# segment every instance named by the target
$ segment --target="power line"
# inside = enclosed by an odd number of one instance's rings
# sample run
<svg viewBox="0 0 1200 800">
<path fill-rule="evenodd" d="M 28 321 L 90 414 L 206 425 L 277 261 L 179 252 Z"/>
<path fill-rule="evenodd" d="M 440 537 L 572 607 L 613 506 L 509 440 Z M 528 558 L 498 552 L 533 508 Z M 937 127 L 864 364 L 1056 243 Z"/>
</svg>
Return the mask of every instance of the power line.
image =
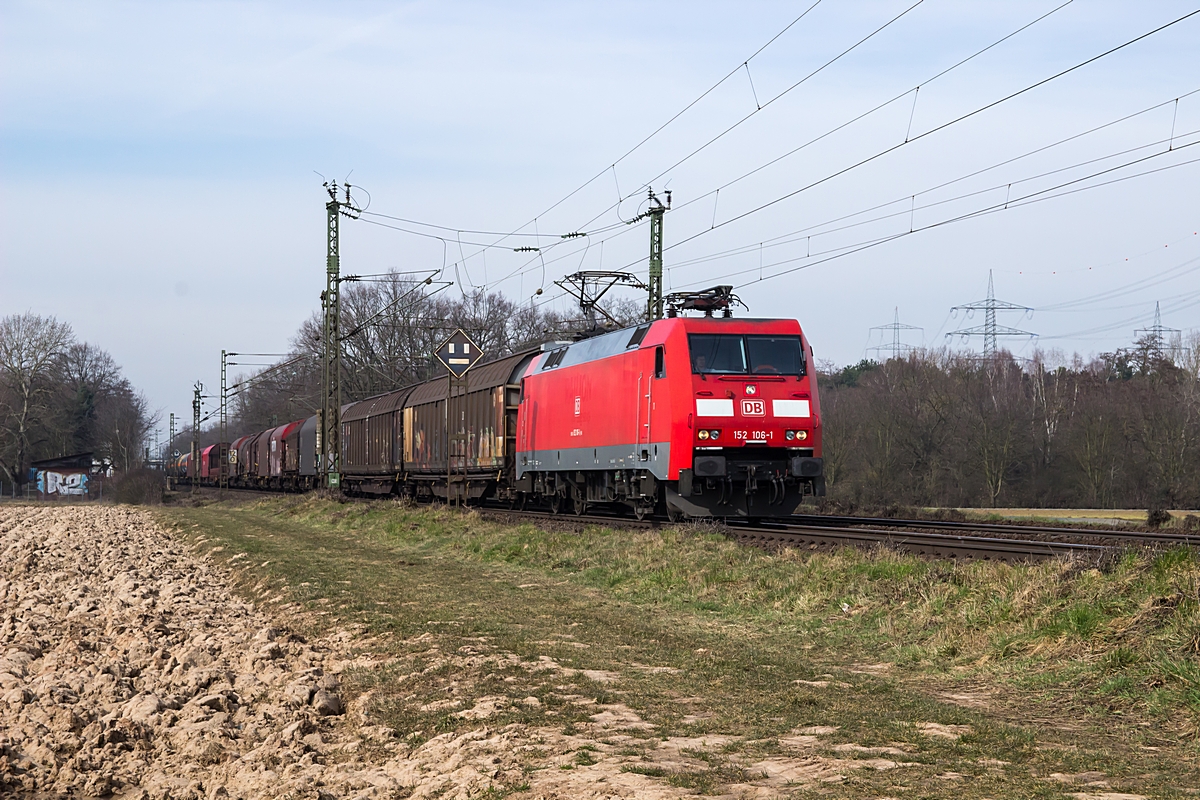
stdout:
<svg viewBox="0 0 1200 800">
<path fill-rule="evenodd" d="M 1018 208 L 1035 203 L 1101 187 L 1200 162 L 1200 158 L 1193 159 L 1170 165 L 1055 194 L 1047 194 L 1073 184 L 1164 155 L 1169 155 L 1172 150 L 1148 156 L 1029 194 L 1006 202 L 984 207 L 973 211 L 901 232 L 846 246 L 828 257 L 810 263 L 780 271 L 751 282 L 759 283 L 862 251 L 924 231 L 1006 210 Z M 782 260 L 765 266 L 772 267 L 808 260 L 810 255 Z M 727 274 L 727 278 L 760 271 L 758 267 Z M 696 286 L 706 281 L 700 279 L 684 286 Z M 1184 148 L 1178 147 L 1172 152 L 1177 152 Z"/>
<path fill-rule="evenodd" d="M 908 90 L 789 152 L 707 193 L 685 203 L 681 207 L 690 205 L 758 172 L 812 144 L 877 111 L 943 76 L 994 48 L 1069 5 L 1074 0 L 1068 0 L 981 49 L 930 77 L 913 89 Z M 732 70 L 724 77 L 615 161 L 576 189 L 546 209 L 540 216 L 544 215 L 605 174 L 647 142 L 672 122 L 748 64 L 752 59 L 810 12 L 821 0 L 817 1 L 762 46 L 744 62 Z M 921 3 L 919 1 L 820 67 L 765 103 L 758 106 L 755 111 L 740 120 L 715 138 L 652 178 L 650 182 L 657 180 L 733 130 L 759 111 L 794 89 L 900 19 Z M 541 259 L 534 258 L 503 277 L 491 285 L 498 285 L 519 274 L 525 274 L 533 262 Z M 619 197 L 618 203 L 608 207 L 579 228 L 583 229 L 633 195 Z M 622 226 L 615 225 L 588 232 L 592 235 Z M 402 218 L 392 218 L 414 224 L 424 224 Z M 544 238 L 544 235 L 526 233 L 521 235 Z M 428 225 L 444 230 L 456 230 L 443 226 Z M 418 234 L 440 238 L 430 234 Z M 644 184 L 637 191 L 644 189 Z"/>
<path fill-rule="evenodd" d="M 910 144 L 968 119 L 1033 90 L 1182 22 L 1200 13 L 1198 9 L 1191 12 L 1079 63 L 946 122 L 819 179 L 758 206 L 714 225 L 707 229 L 675 242 L 666 249 L 674 249 L 706 234 L 796 196 L 803 192 L 841 176 Z"/>
<path fill-rule="evenodd" d="M 469 243 L 484 249 L 501 249 L 501 242 L 516 236 L 532 236 L 538 239 L 546 239 L 548 235 L 522 233 L 521 229 L 535 223 L 538 218 L 546 215 L 610 171 L 615 172 L 616 166 L 630 156 L 743 68 L 758 55 L 811 12 L 823 0 L 817 0 L 757 49 L 750 56 L 636 144 L 591 178 L 546 208 L 543 212 L 515 230 L 507 233 L 480 231 L 472 231 L 425 223 L 405 218 L 391 217 L 371 211 L 372 215 L 416 225 L 448 231 L 464 232 L 482 235 L 493 235 L 501 237 L 492 243 Z M 438 239 L 446 245 L 446 238 L 433 234 L 385 225 L 372 220 L 363 220 L 420 236 Z M 536 257 L 492 285 L 502 283 L 518 273 L 523 274 L 528 264 L 540 259 Z M 550 248 L 555 246 L 561 242 L 551 243 Z M 570 234 L 562 234 L 563 239 Z"/>
<path fill-rule="evenodd" d="M 755 115 L 812 78 L 905 16 L 925 1 L 918 0 L 912 5 L 764 103 L 756 105 L 755 111 L 740 119 L 731 126 L 675 164 L 671 169 L 691 158 L 731 132 Z M 798 17 L 724 77 L 666 122 L 603 170 L 532 219 L 532 223 L 611 170 L 615 172 L 616 166 L 698 102 L 739 71 L 748 67 L 748 62 L 798 22 L 819 4 L 818 0 Z M 609 207 L 580 227 L 585 228 L 601 216 L 647 188 L 648 184 L 643 184 L 633 193 L 619 198 L 618 203 Z M 531 261 L 496 282 L 501 283 L 519 272 L 523 274 Z M 664 175 L 666 170 L 653 180 Z M 1063 5 L 1068 4 L 1074 0 L 1068 0 Z M 612 230 L 612 226 L 602 230 Z"/>
<path fill-rule="evenodd" d="M 1119 287 L 1082 298 L 1044 307 L 1042 312 L 1071 310 L 1082 305 L 1089 305 L 1156 285 L 1190 273 L 1200 268 L 1200 255 L 1157 273 Z"/>
<path fill-rule="evenodd" d="M 856 49 L 860 46 L 898 21 L 925 1 L 918 0 L 915 3 L 805 76 L 749 113 L 721 132 L 642 185 L 633 193 L 623 198 L 620 202 L 635 196 L 657 180 L 703 151 L 724 137 L 769 106 Z M 611 206 L 583 226 L 586 227 L 613 207 Z"/>
<path fill-rule="evenodd" d="M 919 196 L 927 194 L 1049 150 L 1146 114 L 1171 104 L 1200 92 L 1200 87 L 1184 93 L 1175 98 L 1158 103 L 1033 149 L 1019 155 L 1004 159 L 993 164 L 911 194 L 855 212 L 837 217 L 774 237 L 764 240 L 771 247 L 794 242 L 799 239 L 788 240 L 787 237 L 796 236 L 800 238 L 810 238 L 832 232 L 821 228 L 902 202 L 907 202 Z M 708 261 L 725 256 L 738 254 L 760 249 L 764 243 L 760 242 L 676 263 L 667 269 L 668 274 L 678 268 Z M 526 262 L 526 265 L 517 268 L 499 280 L 497 285 L 518 274 L 524 274 L 529 271 L 531 262 Z M 600 242 L 607 241 L 632 230 L 628 226 L 620 225 L 621 230 L 614 235 L 602 238 Z M 1053 173 L 1043 173 L 1039 175 L 1000 185 L 1007 186 L 1013 183 L 1024 182 Z M 549 259 L 545 263 L 552 264 L 579 251 L 573 251 L 565 256 Z M 640 259 L 623 266 L 624 270 L 640 263 Z M 690 205 L 692 200 L 677 206 L 677 210 Z M 961 199 L 977 193 L 969 193 L 951 199 Z M 911 213 L 916 209 L 911 208 L 906 212 L 897 213 Z M 1122 153 L 1115 153 L 1107 157 L 1114 157 Z M 809 233 L 808 237 L 800 236 L 805 233 Z M 1144 147 L 1154 146 L 1152 142 Z"/>
<path fill-rule="evenodd" d="M 1041 337 L 1044 340 L 1054 340 L 1084 337 L 1092 334 L 1103 333 L 1124 328 L 1146 318 L 1141 313 L 1123 319 L 1107 323 L 1103 325 L 1068 333 Z M 1173 298 L 1167 302 L 1167 309 L 1168 313 L 1180 311 L 1200 304 L 1200 290 Z"/>
<path fill-rule="evenodd" d="M 926 210 L 1025 183 L 1136 152 L 1167 143 L 1169 139 L 1162 139 L 1051 170 L 917 206 L 913 202 L 908 208 L 833 228 L 826 226 L 905 201 L 913 201 L 916 197 L 961 181 L 966 178 L 952 180 L 935 187 L 860 211 L 784 234 L 753 245 L 745 245 L 716 253 L 676 262 L 669 271 L 760 250 L 764 247 L 778 247 L 874 223 L 904 216 L 911 216 L 917 210 Z M 1183 134 L 1176 134 L 1175 139 L 1200 133 L 1199 129 Z M 988 170 L 979 170 L 966 177 L 977 175 Z M 1164 151 L 1156 155 L 1164 155 L 1171 151 Z M 1193 142 L 1177 148 L 1197 144 Z M 1009 159 L 1006 164 L 1018 159 Z"/>
<path fill-rule="evenodd" d="M 911 89 L 907 90 L 884 102 L 844 122 L 787 152 L 723 184 L 680 205 L 681 209 L 707 198 L 719 194 L 720 189 L 725 189 L 779 162 L 865 118 L 909 95 L 917 93 L 921 87 L 925 86 L 1001 44 L 1071 4 L 1074 0 L 1067 1 L 956 63 L 942 70 Z M 746 117 L 738 123 L 649 180 L 649 184 L 658 180 L 722 137 L 750 117 Z M 612 209 L 612 205 L 581 227 L 585 227 Z M 915 114 L 915 97 L 913 110 Z M 906 134 L 906 142 L 910 138 Z M 716 209 L 714 204 L 714 218 Z"/>
<path fill-rule="evenodd" d="M 817 0 L 761 46 L 750 56 L 674 115 L 605 168 L 559 200 L 552 204 L 534 219 L 544 216 L 613 169 L 615 175 L 615 167 L 627 158 L 734 75 L 770 45 L 800 21 L 819 5 L 822 0 Z"/>
</svg>

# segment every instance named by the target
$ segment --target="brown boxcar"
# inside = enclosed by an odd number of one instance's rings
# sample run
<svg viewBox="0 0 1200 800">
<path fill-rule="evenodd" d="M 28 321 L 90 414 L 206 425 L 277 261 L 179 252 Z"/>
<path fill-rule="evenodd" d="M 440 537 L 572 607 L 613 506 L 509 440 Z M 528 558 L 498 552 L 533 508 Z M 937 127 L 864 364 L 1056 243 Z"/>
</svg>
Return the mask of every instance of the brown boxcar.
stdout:
<svg viewBox="0 0 1200 800">
<path fill-rule="evenodd" d="M 405 400 L 412 391 L 412 386 L 367 399 L 353 405 L 342 416 L 342 441 L 343 445 L 342 466 L 343 480 L 353 489 L 376 494 L 388 494 L 399 488 L 403 473 L 402 430 L 400 412 Z"/>
<path fill-rule="evenodd" d="M 498 482 L 511 470 L 519 390 L 518 377 L 537 350 L 518 354 L 476 367 L 468 373 L 467 389 L 452 398 L 450 408 L 452 442 L 447 434 L 447 380 L 442 377 L 415 387 L 404 402 L 401 435 L 404 467 L 411 487 L 418 496 L 447 496 L 447 473 L 451 466 L 465 487 L 455 492 L 477 499 L 494 490 Z"/>
</svg>

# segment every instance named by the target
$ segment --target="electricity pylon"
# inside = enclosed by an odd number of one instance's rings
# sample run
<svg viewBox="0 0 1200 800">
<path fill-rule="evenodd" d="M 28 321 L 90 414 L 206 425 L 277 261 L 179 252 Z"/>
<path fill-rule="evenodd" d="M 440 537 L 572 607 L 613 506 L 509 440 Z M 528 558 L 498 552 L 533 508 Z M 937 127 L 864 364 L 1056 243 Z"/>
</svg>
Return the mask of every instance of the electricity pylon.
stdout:
<svg viewBox="0 0 1200 800">
<path fill-rule="evenodd" d="M 884 344 L 881 336 L 881 345 L 868 348 L 868 350 L 880 353 L 891 350 L 891 358 L 896 359 L 900 358 L 902 354 L 906 354 L 916 348 L 911 345 L 902 342 L 900 331 L 905 330 L 924 330 L 920 327 L 899 323 L 898 308 L 896 306 L 893 324 L 872 327 L 870 331 L 892 332 L 892 340 L 891 344 Z"/>
<path fill-rule="evenodd" d="M 1156 300 L 1154 323 L 1150 327 L 1133 331 L 1136 340 L 1147 336 L 1150 340 L 1148 343 L 1153 354 L 1161 358 L 1164 357 L 1164 333 L 1180 333 L 1178 329 L 1163 326 L 1161 322 L 1160 304 Z"/>
<path fill-rule="evenodd" d="M 983 311 L 985 315 L 984 324 L 947 333 L 945 337 L 961 336 L 965 339 L 971 337 L 982 336 L 984 340 L 983 356 L 985 360 L 993 360 L 997 351 L 997 338 L 1001 336 L 1027 336 L 1035 339 L 1037 334 L 998 324 L 996 315 L 998 311 L 1020 311 L 1024 313 L 1032 313 L 1034 309 L 995 299 L 994 294 L 992 273 L 989 269 L 988 293 L 985 300 L 951 308 L 952 313 L 961 310 L 971 313 L 975 311 Z"/>
</svg>

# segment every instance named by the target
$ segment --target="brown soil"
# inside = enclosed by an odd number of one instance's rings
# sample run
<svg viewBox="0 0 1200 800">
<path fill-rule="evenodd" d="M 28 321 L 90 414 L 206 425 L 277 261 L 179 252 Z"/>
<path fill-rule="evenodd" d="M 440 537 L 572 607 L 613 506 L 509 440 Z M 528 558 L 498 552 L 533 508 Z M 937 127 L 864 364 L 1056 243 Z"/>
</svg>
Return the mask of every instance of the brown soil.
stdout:
<svg viewBox="0 0 1200 800">
<path fill-rule="evenodd" d="M 380 664 L 369 641 L 344 631 L 313 642 L 289 632 L 285 622 L 232 594 L 225 569 L 196 554 L 135 508 L 10 506 L 0 510 L 0 794 L 138 798 L 303 798 L 477 797 L 490 790 L 539 798 L 620 797 L 671 798 L 695 793 L 660 780 L 664 773 L 705 765 L 695 756 L 728 748 L 733 736 L 645 741 L 646 723 L 622 704 L 596 705 L 590 722 L 568 735 L 557 729 L 488 725 L 487 719 L 512 699 L 484 696 L 459 715 L 479 725 L 466 733 L 448 733 L 414 746 L 369 716 L 370 696 L 342 697 L 339 673 Z M 883 747 L 836 754 L 819 738 L 835 729 L 807 729 L 781 742 L 784 752 L 764 760 L 734 758 L 725 796 L 774 797 L 806 784 L 839 782 L 855 771 L 904 768 L 907 753 Z M 546 656 L 535 668 L 572 673 Z M 957 736 L 960 731 L 929 727 L 929 736 Z M 611 676 L 598 672 L 585 676 L 601 682 Z"/>
</svg>

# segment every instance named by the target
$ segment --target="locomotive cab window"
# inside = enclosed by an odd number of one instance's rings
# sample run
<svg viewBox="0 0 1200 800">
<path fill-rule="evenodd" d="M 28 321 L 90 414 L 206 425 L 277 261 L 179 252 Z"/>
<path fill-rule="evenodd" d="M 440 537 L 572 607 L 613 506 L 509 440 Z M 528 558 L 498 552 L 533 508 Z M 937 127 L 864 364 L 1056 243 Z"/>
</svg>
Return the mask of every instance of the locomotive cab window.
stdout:
<svg viewBox="0 0 1200 800">
<path fill-rule="evenodd" d="M 655 378 L 665 378 L 665 354 L 664 347 L 660 345 L 655 348 Z"/>
<path fill-rule="evenodd" d="M 690 334 L 688 338 L 693 374 L 743 374 L 747 373 L 744 337 L 738 335 L 715 334 Z"/>
<path fill-rule="evenodd" d="M 778 335 L 692 334 L 688 336 L 693 374 L 745 374 L 805 376 L 805 364 L 799 336 Z"/>
<path fill-rule="evenodd" d="M 796 336 L 746 336 L 746 342 L 752 374 L 774 374 L 802 376 L 806 373 L 800 338 Z"/>
</svg>

